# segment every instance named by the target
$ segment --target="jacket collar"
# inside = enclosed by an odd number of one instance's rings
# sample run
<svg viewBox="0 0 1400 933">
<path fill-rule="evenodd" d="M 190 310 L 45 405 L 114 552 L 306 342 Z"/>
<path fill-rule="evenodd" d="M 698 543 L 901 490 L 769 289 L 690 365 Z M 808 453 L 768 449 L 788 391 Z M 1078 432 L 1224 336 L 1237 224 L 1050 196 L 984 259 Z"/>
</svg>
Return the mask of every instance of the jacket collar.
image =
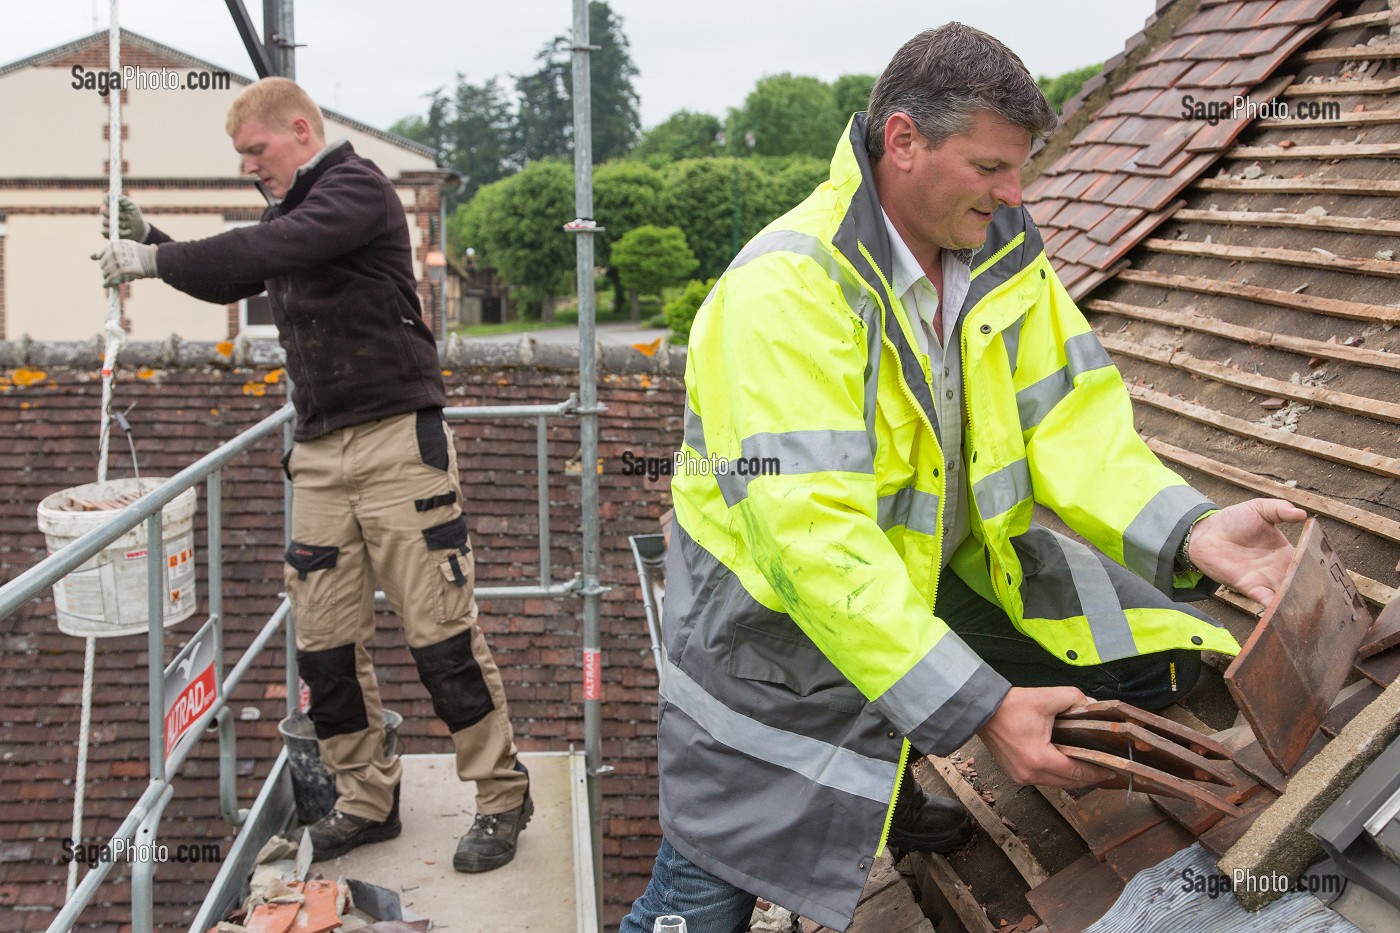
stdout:
<svg viewBox="0 0 1400 933">
<path fill-rule="evenodd" d="M 271 206 L 278 206 L 283 210 L 289 210 L 302 200 L 310 188 L 325 170 L 343 161 L 349 156 L 354 154 L 353 147 L 346 138 L 339 138 L 329 143 L 304 164 L 297 169 L 292 184 L 284 198 L 279 201 L 270 195 L 260 182 L 258 186 Z"/>
</svg>

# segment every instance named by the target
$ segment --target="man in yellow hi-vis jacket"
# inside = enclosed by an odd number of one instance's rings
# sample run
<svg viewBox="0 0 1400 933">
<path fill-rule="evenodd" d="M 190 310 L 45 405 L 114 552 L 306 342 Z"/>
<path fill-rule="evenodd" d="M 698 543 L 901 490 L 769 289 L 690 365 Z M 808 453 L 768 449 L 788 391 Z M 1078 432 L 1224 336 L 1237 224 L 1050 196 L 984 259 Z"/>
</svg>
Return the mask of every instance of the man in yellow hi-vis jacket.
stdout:
<svg viewBox="0 0 1400 933">
<path fill-rule="evenodd" d="M 1060 786 L 1092 784 L 1107 774 L 1057 753 L 1049 743 L 1052 717 L 1089 696 L 1161 707 L 1192 687 L 1203 648 L 1233 654 L 1238 644 L 1211 618 L 1172 599 L 1204 595 L 1203 576 L 1267 602 L 1285 573 L 1292 548 L 1275 525 L 1305 517 L 1287 502 L 1255 499 L 1220 511 L 1159 462 L 1136 434 L 1122 378 L 1055 275 L 1022 200 L 1018 174 L 1036 136 L 1052 130 L 1056 117 L 1019 59 L 991 36 L 953 23 L 917 36 L 897 53 L 834 153 L 829 181 L 746 245 L 697 315 L 690 341 L 683 458 L 672 485 L 676 517 L 668 556 L 659 742 L 662 843 L 650 885 L 621 926 L 624 933 L 649 932 L 657 914 L 681 914 L 693 933 L 744 931 L 757 894 L 836 930 L 848 927 L 873 858 L 887 841 L 903 848 L 948 848 L 964 839 L 957 806 L 926 798 L 906 776 L 909 754 L 947 754 L 977 732 L 1015 781 Z M 1052 509 L 1098 551 L 1031 523 L 1036 503 Z"/>
</svg>

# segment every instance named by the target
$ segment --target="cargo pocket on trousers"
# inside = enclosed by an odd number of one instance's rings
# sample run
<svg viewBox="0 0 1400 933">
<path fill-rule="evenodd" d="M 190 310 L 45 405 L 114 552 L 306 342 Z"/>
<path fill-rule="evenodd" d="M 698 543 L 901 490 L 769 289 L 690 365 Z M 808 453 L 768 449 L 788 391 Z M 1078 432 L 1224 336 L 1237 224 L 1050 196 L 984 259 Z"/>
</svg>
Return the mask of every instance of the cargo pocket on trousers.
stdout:
<svg viewBox="0 0 1400 933">
<path fill-rule="evenodd" d="M 466 515 L 460 514 L 450 521 L 424 529 L 422 533 L 431 559 L 435 562 L 442 592 L 442 614 L 437 620 L 439 624 L 461 620 L 473 621 L 477 615 L 474 597 L 474 560 L 471 551 Z"/>
<path fill-rule="evenodd" d="M 333 625 L 336 607 L 336 569 L 339 553 L 339 547 L 313 545 L 292 541 L 285 551 L 284 579 L 288 595 L 292 603 L 295 625 L 300 632 L 309 635 L 326 633 Z"/>
<path fill-rule="evenodd" d="M 440 409 L 420 409 L 416 414 L 415 428 L 417 443 L 421 461 L 426 465 L 445 472 L 449 469 L 448 442 L 444 419 Z"/>
</svg>

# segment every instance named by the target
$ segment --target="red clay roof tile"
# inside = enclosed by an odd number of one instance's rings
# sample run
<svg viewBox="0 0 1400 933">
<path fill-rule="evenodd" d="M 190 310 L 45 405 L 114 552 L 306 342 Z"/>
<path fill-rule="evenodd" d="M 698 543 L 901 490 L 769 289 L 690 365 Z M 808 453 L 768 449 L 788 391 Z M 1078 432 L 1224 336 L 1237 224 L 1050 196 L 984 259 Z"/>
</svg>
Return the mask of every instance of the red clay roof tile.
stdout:
<svg viewBox="0 0 1400 933">
<path fill-rule="evenodd" d="M 1139 221 L 1143 214 L 1140 209 L 1119 207 L 1113 209 L 1110 215 L 1096 224 L 1094 228 L 1088 232 L 1089 237 L 1096 242 L 1102 244 L 1111 243 L 1134 224 Z"/>
<path fill-rule="evenodd" d="M 1183 120 L 1179 120 L 1163 128 L 1158 140 L 1151 145 L 1137 153 L 1134 161 L 1136 169 L 1161 166 L 1182 150 L 1195 133 L 1195 125 Z"/>
</svg>

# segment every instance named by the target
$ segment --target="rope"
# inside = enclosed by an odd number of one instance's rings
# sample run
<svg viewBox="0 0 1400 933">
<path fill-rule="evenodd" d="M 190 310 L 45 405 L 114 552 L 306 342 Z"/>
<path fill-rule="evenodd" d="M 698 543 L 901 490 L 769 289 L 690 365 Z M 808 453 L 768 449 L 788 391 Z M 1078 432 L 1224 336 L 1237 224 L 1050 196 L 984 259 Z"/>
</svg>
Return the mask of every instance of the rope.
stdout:
<svg viewBox="0 0 1400 933">
<path fill-rule="evenodd" d="M 98 465 L 98 482 L 106 481 L 112 416 L 110 411 L 117 356 L 127 337 L 121 326 L 121 305 L 120 286 L 108 288 L 108 311 L 105 326 L 105 346 L 102 370 L 103 384 L 100 425 Z M 114 247 L 119 238 L 119 201 L 122 187 L 121 164 L 121 129 L 120 88 L 109 94 L 109 178 L 108 203 L 110 224 L 109 241 Z M 118 0 L 111 0 L 109 30 L 109 70 L 120 75 L 120 31 L 118 21 Z"/>
<path fill-rule="evenodd" d="M 88 756 L 94 682 L 96 637 L 89 636 L 86 640 L 78 757 L 75 786 L 75 798 L 71 834 L 75 844 L 81 844 L 85 784 Z M 67 896 L 71 898 L 77 885 L 78 860 L 69 862 L 67 882 Z"/>
<path fill-rule="evenodd" d="M 108 289 L 108 308 L 105 330 L 106 339 L 102 372 L 103 379 L 97 475 L 98 482 L 106 481 L 110 435 L 113 376 L 118 353 L 127 338 L 121 326 L 121 295 L 118 286 Z M 75 844 L 81 843 L 95 668 L 96 638 L 90 635 L 86 640 L 79 742 L 71 836 Z M 121 90 L 117 87 L 109 96 L 109 240 L 114 246 L 119 237 L 119 199 L 121 192 Z M 109 72 L 120 74 L 120 33 L 117 0 L 111 0 L 109 18 Z M 78 860 L 68 863 L 67 896 L 72 897 L 77 885 Z"/>
</svg>

